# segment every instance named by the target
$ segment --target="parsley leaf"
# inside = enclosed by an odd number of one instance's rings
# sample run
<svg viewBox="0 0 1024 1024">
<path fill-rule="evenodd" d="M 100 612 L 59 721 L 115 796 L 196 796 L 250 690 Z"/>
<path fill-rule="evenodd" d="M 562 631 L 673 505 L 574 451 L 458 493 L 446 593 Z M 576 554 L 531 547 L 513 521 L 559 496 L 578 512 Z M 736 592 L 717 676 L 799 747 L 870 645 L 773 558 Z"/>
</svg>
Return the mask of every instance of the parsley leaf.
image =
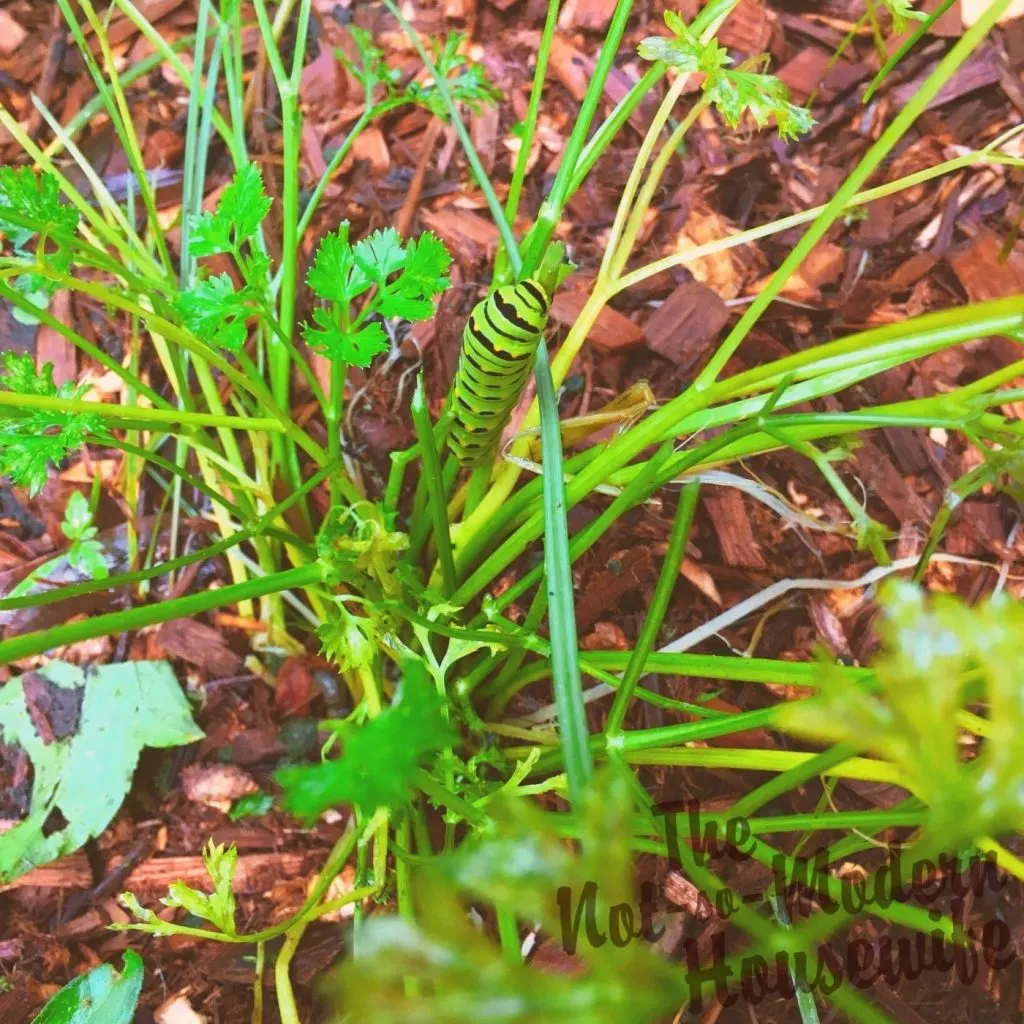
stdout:
<svg viewBox="0 0 1024 1024">
<path fill-rule="evenodd" d="M 706 97 L 719 111 L 729 127 L 738 127 L 745 113 L 749 113 L 759 128 L 764 128 L 774 117 L 779 135 L 782 139 L 795 139 L 808 132 L 816 123 L 807 110 L 790 102 L 788 88 L 775 76 L 729 68 L 732 61 L 725 49 L 714 38 L 704 43 L 700 36 L 713 19 L 708 4 L 691 26 L 673 12 L 667 10 L 663 16 L 671 33 L 669 37 L 655 36 L 644 39 L 638 47 L 638 55 L 648 60 L 665 62 L 684 74 L 698 72 L 704 75 L 702 87 Z M 909 0 L 893 0 L 897 3 L 905 3 Z"/>
<path fill-rule="evenodd" d="M 199 281 L 189 289 L 179 294 L 174 303 L 185 324 L 194 335 L 208 342 L 222 346 L 236 353 L 241 351 L 247 338 L 246 319 L 256 311 L 248 303 L 252 291 L 247 287 L 236 292 L 232 281 L 227 272 Z"/>
<path fill-rule="evenodd" d="M 382 50 L 375 46 L 369 33 L 355 26 L 350 26 L 349 32 L 360 55 L 360 62 L 352 61 L 342 49 L 336 49 L 335 54 L 366 92 L 371 94 L 381 86 L 384 94 L 377 99 L 378 106 L 393 107 L 407 102 L 423 106 L 440 119 L 447 122 L 447 108 L 432 78 L 425 83 L 411 82 L 402 90 L 400 83 L 403 77 L 402 69 L 388 65 Z M 453 100 L 478 112 L 484 104 L 493 104 L 501 99 L 501 93 L 488 79 L 483 67 L 459 52 L 466 38 L 463 33 L 450 33 L 443 41 L 429 40 L 433 61 L 439 73 L 446 81 Z"/>
<path fill-rule="evenodd" d="M 307 277 L 307 283 L 312 290 L 323 299 L 346 304 L 370 287 L 372 280 L 356 268 L 353 251 L 349 241 L 349 224 L 346 220 L 340 224 L 336 231 L 327 235 L 322 239 Z"/>
<path fill-rule="evenodd" d="M 906 30 L 909 20 L 925 21 L 929 17 L 925 12 L 916 10 L 912 4 L 912 0 L 881 0 L 891 15 L 894 32 L 901 33 Z"/>
<path fill-rule="evenodd" d="M 440 239 L 430 231 L 408 242 L 403 273 L 382 296 L 379 307 L 380 314 L 386 317 L 400 316 L 410 320 L 422 320 L 432 315 L 433 305 L 430 298 L 448 288 L 449 279 L 446 275 L 451 263 L 451 258 Z"/>
<path fill-rule="evenodd" d="M 36 174 L 31 168 L 3 166 L 0 170 L 0 228 L 19 250 L 29 241 L 46 228 L 53 228 L 67 234 L 75 233 L 79 220 L 79 214 L 72 206 L 61 203 L 58 181 L 51 173 Z M 34 223 L 30 226 L 17 223 L 4 216 L 7 212 Z"/>
<path fill-rule="evenodd" d="M 440 76 L 445 79 L 453 100 L 466 105 L 475 112 L 479 112 L 483 105 L 497 103 L 501 98 L 501 93 L 488 79 L 482 66 L 459 52 L 466 39 L 465 33 L 450 33 L 443 42 L 430 40 L 433 62 Z M 432 77 L 423 84 L 411 82 L 406 90 L 406 95 L 411 102 L 425 107 L 443 122 L 448 120 L 447 107 Z"/>
<path fill-rule="evenodd" d="M 237 171 L 232 181 L 221 194 L 214 212 L 205 212 L 195 221 L 190 242 L 190 251 L 193 256 L 206 256 L 224 252 L 237 252 L 243 243 L 254 236 L 270 208 L 271 200 L 265 193 L 261 173 L 256 164 L 247 164 Z"/>
<path fill-rule="evenodd" d="M 375 321 L 354 330 L 346 330 L 333 320 L 329 311 L 323 308 L 316 308 L 313 312 L 313 319 L 316 326 L 304 325 L 304 337 L 311 349 L 335 362 L 347 362 L 363 367 L 369 366 L 374 356 L 389 349 L 388 337 L 381 324 Z"/>
<path fill-rule="evenodd" d="M 208 874 L 214 885 L 214 892 L 210 895 L 191 888 L 182 879 L 170 883 L 168 896 L 160 901 L 166 906 L 184 909 L 197 917 L 210 922 L 223 934 L 232 935 L 236 934 L 235 915 L 236 905 L 232 885 L 237 865 L 237 848 L 214 844 L 211 838 L 203 851 L 203 860 Z"/>
<path fill-rule="evenodd" d="M 285 791 L 283 807 L 308 822 L 333 805 L 351 803 L 366 813 L 373 813 L 379 806 L 396 807 L 407 801 L 412 774 L 428 756 L 451 744 L 456 736 L 443 715 L 441 700 L 422 663 L 410 658 L 403 663 L 403 680 L 395 703 L 345 738 L 343 757 L 316 765 L 291 767 L 280 770 L 275 777 Z"/>
<path fill-rule="evenodd" d="M 778 133 L 781 139 L 795 139 L 808 132 L 816 122 L 805 108 L 789 103 L 788 89 L 781 80 L 771 75 L 733 70 L 727 70 L 714 78 L 707 92 L 729 126 L 737 128 L 745 112 L 750 114 L 760 129 L 764 128 L 774 116 Z"/>
<path fill-rule="evenodd" d="M 929 597 L 922 589 L 906 581 L 890 581 L 881 593 L 883 653 L 872 665 L 879 685 L 873 693 L 835 664 L 822 663 L 819 696 L 781 706 L 780 722 L 794 734 L 829 743 L 846 743 L 882 757 L 897 768 L 901 782 L 928 806 L 928 818 L 919 842 L 938 841 L 945 851 L 973 845 L 980 837 L 1018 830 L 1021 823 L 1020 793 L 1024 792 L 1024 735 L 1020 728 L 1024 658 L 1019 638 L 1024 628 L 1024 605 L 1001 594 L 973 608 L 948 594 Z M 987 703 L 986 739 L 976 757 L 964 758 L 957 715 L 965 706 Z"/>
<path fill-rule="evenodd" d="M 26 488 L 31 496 L 38 494 L 46 484 L 49 465 L 60 463 L 69 452 L 81 446 L 88 435 L 106 433 L 101 417 L 91 413 L 33 410 L 24 415 L 0 415 L 0 474 L 8 476 L 15 485 Z M 24 395 L 35 395 L 72 400 L 80 399 L 87 388 L 70 381 L 57 387 L 53 379 L 53 365 L 49 362 L 37 373 L 32 359 L 28 354 L 8 352 L 3 354 L 4 373 L 0 375 L 0 389 Z"/>
<path fill-rule="evenodd" d="M 332 359 L 367 367 L 375 355 L 389 348 L 388 336 L 380 322 L 368 319 L 374 314 L 411 320 L 423 320 L 433 314 L 432 297 L 448 287 L 447 271 L 452 261 L 442 242 L 430 232 L 404 245 L 395 229 L 378 230 L 353 246 L 349 239 L 349 224 L 345 222 L 322 240 L 307 278 L 308 285 L 318 296 L 342 307 L 333 313 L 321 308 L 313 310 L 313 325 L 303 325 L 304 340 L 316 351 Z M 351 302 L 372 288 L 377 289 L 357 317 L 352 318 Z"/>
<path fill-rule="evenodd" d="M 79 214 L 71 205 L 61 203 L 59 185 L 55 176 L 46 172 L 37 175 L 30 167 L 0 167 L 0 229 L 11 242 L 17 256 L 33 263 L 40 258 L 55 272 L 64 273 L 71 265 L 73 252 L 67 242 L 53 235 L 54 231 L 64 235 L 74 235 L 79 222 Z M 58 286 L 56 282 L 40 274 L 30 272 L 15 278 L 14 287 L 34 306 L 42 308 Z M 37 254 L 28 247 L 37 238 L 46 240 L 45 250 Z M 18 319 L 25 320 L 25 314 L 22 309 Z M 25 322 L 37 322 L 32 318 Z"/>
</svg>

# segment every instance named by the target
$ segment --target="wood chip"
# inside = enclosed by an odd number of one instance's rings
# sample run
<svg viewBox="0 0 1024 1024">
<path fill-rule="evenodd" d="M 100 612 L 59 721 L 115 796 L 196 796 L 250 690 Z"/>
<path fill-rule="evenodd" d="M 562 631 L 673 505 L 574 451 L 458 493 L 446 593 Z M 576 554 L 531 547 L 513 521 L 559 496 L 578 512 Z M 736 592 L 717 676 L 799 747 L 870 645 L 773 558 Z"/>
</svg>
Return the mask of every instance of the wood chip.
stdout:
<svg viewBox="0 0 1024 1024">
<path fill-rule="evenodd" d="M 0 55 L 7 57 L 11 56 L 19 50 L 27 39 L 27 33 L 8 11 L 0 9 Z"/>
<path fill-rule="evenodd" d="M 789 89 L 795 103 L 804 103 L 812 93 L 820 89 L 832 59 L 832 55 L 817 47 L 808 46 L 804 48 L 778 70 L 777 76 Z"/>
<path fill-rule="evenodd" d="M 606 352 L 617 351 L 643 344 L 645 338 L 643 330 L 627 317 L 609 306 L 605 306 L 599 314 L 588 335 L 589 340 L 600 350 Z M 554 297 L 551 313 L 555 320 L 570 327 L 576 320 L 589 295 L 584 290 L 572 289 L 565 291 L 561 291 Z"/>
<path fill-rule="evenodd" d="M 978 21 L 991 4 L 991 0 L 961 0 L 961 14 L 964 27 L 970 27 Z M 1002 25 L 1016 18 L 1024 17 L 1024 0 L 1013 0 L 1007 10 L 999 20 L 997 24 Z"/>
<path fill-rule="evenodd" d="M 76 349 L 65 336 L 45 323 L 40 323 L 36 338 L 36 359 L 39 370 L 47 363 L 53 364 L 53 381 L 58 385 L 78 379 Z M 49 311 L 53 318 L 66 326 L 70 326 L 72 322 L 70 293 L 64 289 L 55 293 L 51 300 Z"/>
<path fill-rule="evenodd" d="M 724 605 L 719 591 L 711 574 L 700 564 L 688 558 L 684 558 L 680 568 L 680 574 L 720 608 Z"/>
<path fill-rule="evenodd" d="M 500 237 L 497 228 L 490 220 L 470 212 L 452 207 L 447 207 L 437 210 L 423 210 L 419 216 L 425 227 L 435 232 L 442 240 L 460 263 L 471 274 L 482 264 L 491 260 L 499 245 Z"/>
<path fill-rule="evenodd" d="M 685 267 L 696 280 L 708 286 L 724 299 L 732 299 L 740 295 L 750 268 L 763 262 L 763 257 L 753 245 L 723 250 L 686 262 Z M 675 238 L 674 251 L 681 254 L 695 248 L 714 243 L 735 233 L 738 229 L 733 222 L 716 211 L 699 195 L 690 194 L 688 217 Z"/>
<path fill-rule="evenodd" d="M 253 893 L 265 891 L 278 878 L 306 875 L 323 861 L 326 852 L 307 851 L 302 853 L 264 853 L 239 856 L 232 889 L 237 893 Z M 202 887 L 209 884 L 209 877 L 202 856 L 178 856 L 151 859 L 140 865 L 128 876 L 123 888 L 138 893 L 160 893 L 172 882 L 179 879 L 192 887 Z M 4 886 L 0 886 L 0 892 L 23 887 L 38 887 L 46 889 L 87 889 L 93 886 L 93 876 L 86 854 L 78 853 L 33 870 Z"/>
<path fill-rule="evenodd" d="M 353 160 L 368 162 L 375 177 L 382 176 L 387 173 L 391 165 L 391 156 L 384 135 L 376 125 L 369 125 L 357 137 L 352 147 Z"/>
<path fill-rule="evenodd" d="M 676 871 L 670 871 L 664 882 L 664 893 L 666 898 L 674 904 L 684 909 L 687 913 L 701 921 L 708 921 L 714 914 L 713 907 L 705 895 L 691 882 L 680 873 Z"/>
<path fill-rule="evenodd" d="M 559 28 L 564 31 L 579 30 L 603 32 L 608 26 L 616 6 L 616 0 L 567 0 L 559 17 Z"/>
<path fill-rule="evenodd" d="M 928 105 L 927 110 L 936 109 L 970 93 L 998 82 L 1000 57 L 994 43 L 984 46 L 961 65 Z M 902 107 L 918 92 L 923 81 L 934 69 L 935 65 L 929 65 L 917 76 L 896 88 L 892 95 L 892 101 L 897 108 Z"/>
<path fill-rule="evenodd" d="M 687 368 L 702 360 L 729 319 L 728 309 L 720 296 L 710 288 L 698 282 L 687 282 L 678 286 L 646 322 L 643 329 L 649 348 L 683 368 Z"/>
<path fill-rule="evenodd" d="M 555 76 L 576 102 L 581 102 L 587 91 L 593 70 L 593 63 L 578 50 L 564 39 L 557 36 L 551 41 L 550 66 Z"/>
<path fill-rule="evenodd" d="M 960 0 L 955 0 L 952 6 L 943 13 L 929 28 L 929 34 L 939 37 L 958 38 L 962 33 L 964 27 Z M 943 0 L 922 0 L 914 6 L 926 13 L 931 14 L 942 5 Z M 890 37 L 888 44 L 892 52 L 905 41 L 913 27 L 904 34 Z"/>
<path fill-rule="evenodd" d="M 741 495 L 735 490 L 728 488 L 715 488 L 709 490 L 703 497 L 709 518 L 718 538 L 724 562 L 728 565 L 748 568 L 763 569 L 767 567 L 767 563 L 755 538 Z"/>
<path fill-rule="evenodd" d="M 157 642 L 164 651 L 202 669 L 211 678 L 227 677 L 236 674 L 242 665 L 242 658 L 231 650 L 221 632 L 209 626 L 191 619 L 175 619 L 163 623 L 157 633 Z"/>
<path fill-rule="evenodd" d="M 251 776 L 238 766 L 231 764 L 192 764 L 183 769 L 181 774 L 182 786 L 185 795 L 190 801 L 208 806 L 224 813 L 229 811 L 234 801 L 243 796 L 256 792 L 259 788 Z"/>
<path fill-rule="evenodd" d="M 763 0 L 740 0 L 739 4 L 732 10 L 721 27 L 717 35 L 718 42 L 727 48 L 735 49 L 748 56 L 757 56 L 768 49 L 773 30 L 772 21 L 774 15 L 769 13 L 765 7 Z"/>
<path fill-rule="evenodd" d="M 581 647 L 586 650 L 609 651 L 624 651 L 629 649 L 629 642 L 622 628 L 615 623 L 604 621 L 595 622 L 594 631 L 581 640 Z"/>
<path fill-rule="evenodd" d="M 194 1010 L 186 994 L 182 993 L 169 998 L 152 1013 L 156 1024 L 207 1024 L 208 1018 Z"/>
<path fill-rule="evenodd" d="M 985 228 L 965 247 L 947 254 L 946 259 L 959 279 L 972 302 L 1011 296 L 1024 292 L 1024 257 L 1017 251 L 1011 252 L 1006 260 L 1002 260 L 1002 241 L 993 233 Z"/>
<path fill-rule="evenodd" d="M 929 519 L 928 508 L 897 471 L 888 456 L 870 440 L 864 440 L 854 455 L 858 472 L 870 491 L 875 493 L 900 521 L 925 521 Z"/>
</svg>

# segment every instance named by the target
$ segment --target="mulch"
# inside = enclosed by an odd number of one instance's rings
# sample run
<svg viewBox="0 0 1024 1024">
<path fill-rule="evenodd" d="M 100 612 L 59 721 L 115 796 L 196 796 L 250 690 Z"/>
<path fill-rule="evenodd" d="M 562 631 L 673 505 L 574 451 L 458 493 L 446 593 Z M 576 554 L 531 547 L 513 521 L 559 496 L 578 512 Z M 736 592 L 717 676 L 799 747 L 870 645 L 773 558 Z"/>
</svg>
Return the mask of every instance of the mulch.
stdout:
<svg viewBox="0 0 1024 1024">
<path fill-rule="evenodd" d="M 239 953 L 180 938 L 158 940 L 105 930 L 127 916 L 114 897 L 129 887 L 150 907 L 174 879 L 202 882 L 201 849 L 210 837 L 240 849 L 238 930 L 256 930 L 293 913 L 345 819 L 305 829 L 278 811 L 254 822 L 228 820 L 225 795 L 266 783 L 281 757 L 316 742 L 309 723 L 331 711 L 330 669 L 310 652 L 273 666 L 280 684 L 275 692 L 246 667 L 253 624 L 223 611 L 62 652 L 72 662 L 168 657 L 185 683 L 206 697 L 198 718 L 207 738 L 187 749 L 145 754 L 132 794 L 110 829 L 80 853 L 25 876 L 0 894 L 0 1021 L 21 1024 L 71 976 L 132 946 L 148 966 L 140 1021 L 182 992 L 213 1023 L 249 1021 L 251 970 Z M 817 127 L 800 144 L 781 144 L 771 132 L 731 132 L 708 116 L 670 166 L 642 234 L 641 256 L 653 258 L 825 202 L 961 31 L 957 3 L 865 108 L 860 97 L 880 64 L 870 33 L 859 33 L 840 60 L 831 60 L 861 7 L 844 1 L 744 0 L 720 36 L 738 59 L 766 52 L 797 102 L 812 101 Z M 838 222 L 730 362 L 730 374 L 872 325 L 1024 291 L 1024 246 L 1017 241 L 1024 178 L 1006 167 L 978 166 L 913 188 Z M 463 320 L 488 278 L 499 239 L 451 129 L 407 108 L 367 131 L 333 183 L 301 249 L 308 262 L 321 235 L 348 218 L 354 238 L 381 226 L 437 232 L 456 259 L 438 319 L 409 333 L 397 368 L 352 374 L 361 396 L 350 413 L 350 441 L 370 493 L 380 493 L 392 450 L 412 442 L 406 369 L 421 357 L 435 413 L 454 373 Z M 591 412 L 642 379 L 660 400 L 679 394 L 801 234 L 799 229 L 653 277 L 617 299 L 597 323 L 568 380 L 560 409 L 566 418 Z M 802 534 L 734 489 L 706 487 L 663 636 L 676 637 L 781 577 L 857 578 L 874 563 L 846 537 Z M 471 135 L 501 196 L 508 180 L 546 6 L 541 0 L 444 0 L 415 12 L 421 32 L 466 31 L 473 53 L 507 97 L 500 107 L 469 116 Z M 1024 116 L 1024 18 L 1008 22 L 957 74 L 895 151 L 879 180 L 892 180 L 988 142 Z M 870 513 L 898 536 L 898 555 L 917 553 L 948 484 L 977 464 L 978 454 L 962 437 L 939 430 L 879 430 L 861 444 L 843 473 Z M 592 649 L 629 648 L 640 630 L 671 526 L 671 509 L 653 504 L 629 513 L 576 563 L 582 645 Z M 29 98 L 34 90 L 64 124 L 94 93 L 83 61 L 62 36 L 57 7 L 14 0 L 0 10 L 0 99 L 36 140 L 49 137 Z M 334 56 L 350 19 L 372 31 L 395 65 L 416 67 L 411 46 L 381 7 L 314 0 L 317 45 L 302 81 L 304 181 L 312 184 L 359 111 L 360 91 Z M 840 591 L 793 598 L 703 644 L 702 649 L 805 661 L 819 643 L 863 665 L 877 647 L 873 607 L 861 594 Z M 554 173 L 614 6 L 613 0 L 569 0 L 563 13 L 523 207 L 534 211 Z M 124 552 L 124 511 L 108 491 L 116 464 L 65 469 L 32 501 L 0 482 L 0 593 L 61 547 L 59 523 L 67 496 L 98 472 L 108 486 L 99 522 L 105 544 Z M 1009 566 L 1007 590 L 1019 597 L 1020 510 L 1005 494 L 984 489 L 957 510 L 943 547 L 965 561 L 931 567 L 927 585 L 974 601 Z M 570 206 L 560 231 L 578 268 L 556 305 L 555 320 L 570 324 L 599 265 L 618 197 L 641 141 L 646 106 L 616 141 Z M 963 986 L 953 974 L 928 974 L 875 995 L 899 1022 L 1020 1020 L 1024 972 L 1018 963 Z M 820 405 L 835 411 L 945 392 L 1017 359 L 1015 342 L 989 337 L 881 374 Z M 164 171 L 158 203 L 166 214 L 179 204 L 186 103 L 180 81 L 160 68 L 131 86 L 129 96 L 147 167 Z M 813 466 L 786 452 L 757 459 L 748 469 L 799 507 L 842 520 L 846 514 Z M 752 786 L 750 773 L 658 768 L 643 773 L 654 799 L 729 803 Z M 0 308 L 0 350 L 28 351 L 55 365 L 57 380 L 100 374 L 55 331 L 26 328 Z M 724 711 L 762 707 L 776 697 L 769 688 L 665 677 L 655 683 L 675 699 L 711 698 Z M 306 1021 L 318 1019 L 311 981 L 345 944 L 343 927 L 312 928 L 295 962 Z M 604 99 L 609 108 L 643 71 L 634 47 L 661 24 L 661 3 L 639 4 Z M 78 295 L 60 297 L 60 317 L 118 357 L 128 326 Z M 6 635 L 117 607 L 122 595 L 99 594 L 65 606 L 0 616 Z M 80 143 L 95 169 L 112 189 L 125 180 L 129 164 L 108 124 L 98 120 Z M 271 193 L 279 182 L 281 153 L 271 95 L 250 139 Z M 1019 885 L 974 900 L 971 920 L 1003 917 L 1024 952 Z M 194 30 L 195 6 L 176 0 L 147 0 L 137 6 L 171 40 Z M 798 1021 L 793 1004 L 773 1000 L 704 1016 L 705 1021 Z M 127 18 L 114 17 L 110 32 L 117 56 L 130 65 L 152 51 Z M 889 807 L 893 794 L 883 787 L 840 785 L 833 798 L 842 809 Z M 12 783 L 17 767 L 0 749 L 0 827 L 22 814 Z M 177 579 L 177 593 L 228 578 L 224 560 L 212 559 Z M 207 185 L 211 201 L 230 177 L 230 161 L 214 143 Z M 690 908 L 675 937 L 710 935 L 717 923 Z M 667 892 L 675 884 L 666 865 L 641 859 L 637 872 Z M 551 699 L 539 687 L 520 693 L 510 710 L 528 713 Z M 604 507 L 598 498 L 572 510 L 570 527 L 577 530 Z M 792 811 L 812 811 L 817 797 L 808 788 L 781 801 Z M 729 881 L 755 892 L 764 879 L 741 863 Z M 3 163 L 23 161 L 11 138 L 0 138 Z M 669 720 L 647 706 L 636 713 L 647 728 Z M 850 936 L 878 939 L 880 924 L 866 920 Z M 780 746 L 782 737 L 763 731 L 749 740 L 760 746 Z M 259 37 L 249 34 L 244 48 L 253 65 Z M 681 0 L 681 13 L 692 17 L 697 0 Z M 208 524 L 183 522 L 191 534 Z"/>
</svg>

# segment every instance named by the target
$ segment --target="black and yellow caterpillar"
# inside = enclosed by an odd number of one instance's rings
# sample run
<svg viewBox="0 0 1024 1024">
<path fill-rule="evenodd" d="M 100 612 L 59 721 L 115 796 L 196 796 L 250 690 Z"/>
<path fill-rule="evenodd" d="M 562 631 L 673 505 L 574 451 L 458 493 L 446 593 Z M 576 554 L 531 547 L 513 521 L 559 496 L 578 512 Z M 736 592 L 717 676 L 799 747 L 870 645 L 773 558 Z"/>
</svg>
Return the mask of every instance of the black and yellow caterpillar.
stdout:
<svg viewBox="0 0 1024 1024">
<path fill-rule="evenodd" d="M 548 319 L 551 299 L 536 280 L 527 279 L 515 284 L 500 287 L 474 307 L 464 331 L 462 347 L 452 392 L 453 421 L 447 444 L 461 465 L 470 466 L 480 463 L 494 448 L 531 372 L 537 347 Z"/>
</svg>

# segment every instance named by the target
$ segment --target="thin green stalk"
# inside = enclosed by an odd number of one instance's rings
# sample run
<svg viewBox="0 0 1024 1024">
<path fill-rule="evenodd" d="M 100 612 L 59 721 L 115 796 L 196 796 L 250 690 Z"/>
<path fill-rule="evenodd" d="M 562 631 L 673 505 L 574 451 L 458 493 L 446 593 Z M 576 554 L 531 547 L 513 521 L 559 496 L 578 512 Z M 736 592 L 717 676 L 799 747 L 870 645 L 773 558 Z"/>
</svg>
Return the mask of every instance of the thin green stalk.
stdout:
<svg viewBox="0 0 1024 1024">
<path fill-rule="evenodd" d="M 577 652 L 577 637 L 561 451 L 561 438 L 557 404 L 551 379 L 546 347 L 542 342 L 538 347 L 536 374 L 538 395 L 541 405 L 541 437 L 545 465 L 544 484 L 545 563 L 552 651 L 552 677 L 570 798 L 574 806 L 579 806 L 593 768 L 590 751 Z"/>
<path fill-rule="evenodd" d="M 889 58 L 880 69 L 864 94 L 862 101 L 865 105 L 869 103 L 877 90 L 893 70 L 925 35 L 936 21 L 955 4 L 957 0 L 940 0 L 938 6 L 927 14 L 926 18 L 918 22 L 909 36 Z"/>
<path fill-rule="evenodd" d="M 505 214 L 509 223 L 514 225 L 517 217 L 522 189 L 538 120 L 546 75 L 559 12 L 559 0 L 548 0 L 548 8 L 536 58 L 534 75 L 518 151 L 506 201 Z"/>
<path fill-rule="evenodd" d="M 192 82 L 192 69 L 179 57 L 178 50 L 182 48 L 183 39 L 170 44 L 160 33 L 141 13 L 131 0 L 112 0 L 113 4 L 125 15 L 153 47 L 160 60 L 169 64 L 186 89 L 190 89 Z M 227 144 L 233 156 L 237 156 L 232 133 L 219 111 L 214 111 L 212 116 L 215 128 Z M 236 169 L 241 163 L 236 159 Z"/>
<path fill-rule="evenodd" d="M 305 587 L 322 581 L 320 565 L 314 563 L 273 574 L 159 603 L 92 617 L 84 621 L 67 623 L 47 630 L 37 631 L 0 641 L 0 666 L 45 652 L 50 649 L 80 642 L 87 639 L 136 630 L 176 618 L 189 618 L 211 609 L 287 590 Z"/>
<path fill-rule="evenodd" d="M 193 54 L 194 77 L 190 85 L 186 118 L 185 147 L 183 163 L 179 284 L 182 289 L 188 288 L 191 283 L 195 261 L 190 251 L 190 237 L 193 218 L 197 215 L 201 203 L 202 185 L 205 180 L 205 148 L 203 152 L 204 160 L 199 160 L 199 124 L 202 70 L 206 54 L 206 42 L 210 16 L 210 0 L 200 0 L 198 9 L 196 39 Z M 212 76 L 212 81 L 215 87 L 216 78 Z"/>
<path fill-rule="evenodd" d="M 618 134 L 621 128 L 653 88 L 665 75 L 666 65 L 659 61 L 648 66 L 642 77 L 632 86 L 627 94 L 619 102 L 583 148 L 569 187 L 569 195 L 575 194 L 581 186 L 603 152 Z"/>
<path fill-rule="evenodd" d="M 482 164 L 456 106 L 447 81 L 439 72 L 418 35 L 393 0 L 383 0 L 384 5 L 396 19 L 414 46 L 424 66 L 430 73 L 458 136 L 475 179 L 483 193 L 516 277 L 520 274 L 522 267 L 517 244 L 510 226 L 488 176 Z"/>
<path fill-rule="evenodd" d="M 278 420 L 266 417 L 256 418 L 184 411 L 175 409 L 119 406 L 108 403 L 66 399 L 49 396 L 0 391 L 0 406 L 12 407 L 18 409 L 39 409 L 60 412 L 80 412 L 95 415 L 102 419 L 125 421 L 135 424 L 160 424 L 166 426 L 171 434 L 175 427 L 204 426 L 222 427 L 226 429 L 247 431 L 284 432 L 284 428 Z"/>
<path fill-rule="evenodd" d="M 621 729 L 632 697 L 649 654 L 653 649 L 679 575 L 700 491 L 700 485 L 695 483 L 687 486 L 683 489 L 662 567 L 652 600 L 631 658 L 623 675 L 606 722 L 605 733 L 609 747 L 616 745 L 621 735 Z"/>
<path fill-rule="evenodd" d="M 9 611 L 29 607 L 40 607 L 96 592 L 115 589 L 159 577 L 200 561 L 208 560 L 265 532 L 292 507 L 324 481 L 337 466 L 327 465 L 307 481 L 302 488 L 271 509 L 249 525 L 206 547 L 145 569 L 100 579 L 87 581 L 24 597 L 0 599 L 0 611 Z M 240 511 L 217 494 L 236 518 L 241 518 Z M 191 485 L 205 491 L 203 481 L 191 480 Z M 151 456 L 140 449 L 135 449 L 143 457 Z"/>
<path fill-rule="evenodd" d="M 978 21 L 968 29 L 899 111 L 891 123 L 859 162 L 824 210 L 792 250 L 764 289 L 758 295 L 697 377 L 692 386 L 697 391 L 706 390 L 716 379 L 751 329 L 813 249 L 821 240 L 844 209 L 962 64 L 984 39 L 1008 7 L 1010 0 L 993 0 Z"/>
<path fill-rule="evenodd" d="M 457 585 L 446 509 L 445 492 L 437 450 L 434 444 L 433 429 L 427 404 L 422 372 L 417 377 L 417 381 L 411 405 L 412 416 L 417 435 L 422 461 L 422 470 L 427 483 L 430 511 L 434 524 L 434 535 L 442 576 L 445 596 L 451 596 Z"/>
<path fill-rule="evenodd" d="M 528 275 L 539 267 L 571 194 L 570 187 L 588 136 L 593 119 L 603 96 L 604 86 L 611 71 L 632 10 L 632 0 L 618 0 L 569 140 L 564 148 L 558 170 L 550 191 L 540 208 L 536 221 L 524 241 L 522 259 L 523 270 Z"/>
<path fill-rule="evenodd" d="M 127 369 L 101 349 L 52 316 L 48 310 L 40 309 L 33 309 L 33 313 L 40 322 L 56 331 L 63 337 L 101 365 L 113 372 L 125 382 L 127 386 L 145 397 L 157 407 L 163 409 L 171 409 L 170 403 L 161 395 L 150 387 L 138 376 Z M 0 280 L 0 296 L 13 306 L 27 310 L 28 304 L 23 295 Z"/>
<path fill-rule="evenodd" d="M 106 75 L 102 75 L 67 0 L 57 0 L 97 86 L 102 89 L 109 88 L 114 103 L 108 103 L 107 107 L 137 183 L 140 196 L 146 209 L 148 221 L 165 274 L 169 278 L 173 276 L 173 270 L 163 231 L 156 209 L 154 191 L 146 175 L 142 154 L 133 125 L 131 111 L 123 91 L 113 54 L 104 27 L 97 16 L 90 0 L 77 0 L 92 29 L 103 57 Z"/>
<path fill-rule="evenodd" d="M 363 111 L 329 162 L 305 205 L 297 225 L 296 234 L 300 239 L 304 236 L 318 207 L 327 186 L 351 149 L 358 137 L 378 112 L 369 107 L 364 107 Z"/>
</svg>

